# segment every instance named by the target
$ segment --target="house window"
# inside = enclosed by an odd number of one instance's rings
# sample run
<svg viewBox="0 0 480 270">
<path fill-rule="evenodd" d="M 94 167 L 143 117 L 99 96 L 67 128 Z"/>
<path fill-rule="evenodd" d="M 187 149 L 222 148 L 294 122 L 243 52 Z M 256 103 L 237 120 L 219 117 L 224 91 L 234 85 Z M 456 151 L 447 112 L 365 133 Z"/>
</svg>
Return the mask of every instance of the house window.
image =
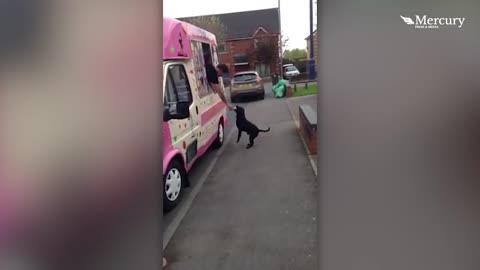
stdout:
<svg viewBox="0 0 480 270">
<path fill-rule="evenodd" d="M 238 54 L 234 56 L 234 64 L 235 66 L 242 65 L 249 65 L 249 60 L 247 55 L 245 54 Z"/>
<path fill-rule="evenodd" d="M 256 38 L 254 40 L 254 48 L 257 49 L 259 40 Z"/>
<path fill-rule="evenodd" d="M 217 49 L 218 53 L 226 53 L 227 51 L 227 47 L 225 42 L 220 42 L 219 44 L 218 42 Z"/>
</svg>

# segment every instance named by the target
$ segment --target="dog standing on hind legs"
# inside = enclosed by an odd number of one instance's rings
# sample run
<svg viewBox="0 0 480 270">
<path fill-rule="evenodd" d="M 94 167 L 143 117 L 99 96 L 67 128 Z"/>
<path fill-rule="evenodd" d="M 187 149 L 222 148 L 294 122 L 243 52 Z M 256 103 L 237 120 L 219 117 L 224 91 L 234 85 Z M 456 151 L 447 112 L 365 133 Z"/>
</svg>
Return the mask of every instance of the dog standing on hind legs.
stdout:
<svg viewBox="0 0 480 270">
<path fill-rule="evenodd" d="M 245 112 L 244 108 L 237 105 L 237 106 L 233 107 L 236 114 L 236 124 L 238 131 L 237 143 L 238 143 L 240 139 L 243 132 L 247 133 L 249 136 L 249 143 L 246 148 L 247 149 L 253 147 L 255 138 L 259 135 L 260 132 L 266 132 L 270 131 L 270 128 L 269 128 L 265 130 L 259 129 L 257 126 L 246 119 Z"/>
</svg>

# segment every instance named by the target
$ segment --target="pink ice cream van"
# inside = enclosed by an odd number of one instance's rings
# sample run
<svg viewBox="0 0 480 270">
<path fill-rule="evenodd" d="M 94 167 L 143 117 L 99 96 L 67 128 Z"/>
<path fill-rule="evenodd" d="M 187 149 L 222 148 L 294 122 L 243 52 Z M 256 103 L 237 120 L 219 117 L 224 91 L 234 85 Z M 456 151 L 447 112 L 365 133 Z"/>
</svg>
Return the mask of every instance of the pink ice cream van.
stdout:
<svg viewBox="0 0 480 270">
<path fill-rule="evenodd" d="M 217 94 L 214 93 L 207 83 L 205 67 L 206 57 L 211 57 L 211 63 L 218 65 L 216 38 L 213 34 L 190 24 L 175 19 L 163 18 L 163 25 L 163 87 L 164 112 L 163 127 L 163 154 L 164 210 L 168 211 L 174 208 L 181 198 L 184 187 L 188 186 L 187 175 L 194 162 L 206 152 L 210 147 L 218 148 L 222 146 L 224 138 L 224 128 L 227 123 L 226 107 Z M 220 85 L 224 84 L 219 77 Z"/>
</svg>

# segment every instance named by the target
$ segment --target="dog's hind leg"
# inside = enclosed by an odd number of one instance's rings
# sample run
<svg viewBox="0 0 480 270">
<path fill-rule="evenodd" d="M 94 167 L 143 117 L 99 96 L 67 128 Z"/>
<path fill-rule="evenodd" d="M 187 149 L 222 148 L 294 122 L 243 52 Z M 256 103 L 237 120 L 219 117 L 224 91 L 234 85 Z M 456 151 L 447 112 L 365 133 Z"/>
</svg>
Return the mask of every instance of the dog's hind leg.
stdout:
<svg viewBox="0 0 480 270">
<path fill-rule="evenodd" d="M 238 143 L 241 137 L 242 132 L 239 128 L 238 131 L 237 143 Z"/>
<path fill-rule="evenodd" d="M 258 136 L 258 133 L 253 133 L 255 134 L 250 134 L 249 139 L 249 143 L 246 148 L 248 149 L 252 147 L 253 147 L 255 138 Z"/>
</svg>

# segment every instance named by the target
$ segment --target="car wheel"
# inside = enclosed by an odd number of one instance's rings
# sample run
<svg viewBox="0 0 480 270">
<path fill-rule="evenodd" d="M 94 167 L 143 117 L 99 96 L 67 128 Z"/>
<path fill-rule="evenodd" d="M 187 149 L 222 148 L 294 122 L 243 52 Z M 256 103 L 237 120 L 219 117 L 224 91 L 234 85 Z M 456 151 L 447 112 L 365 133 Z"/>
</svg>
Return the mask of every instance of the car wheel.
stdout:
<svg viewBox="0 0 480 270">
<path fill-rule="evenodd" d="M 224 132 L 224 127 L 222 122 L 221 122 L 218 124 L 217 137 L 212 146 L 215 149 L 220 149 L 223 144 L 225 135 Z"/>
<path fill-rule="evenodd" d="M 178 204 L 183 194 L 183 189 L 186 178 L 186 173 L 184 168 L 182 164 L 176 160 L 172 160 L 169 165 L 165 174 L 163 178 L 164 188 L 163 187 L 164 192 L 163 196 L 163 207 L 165 212 L 168 212 L 174 209 Z"/>
</svg>

